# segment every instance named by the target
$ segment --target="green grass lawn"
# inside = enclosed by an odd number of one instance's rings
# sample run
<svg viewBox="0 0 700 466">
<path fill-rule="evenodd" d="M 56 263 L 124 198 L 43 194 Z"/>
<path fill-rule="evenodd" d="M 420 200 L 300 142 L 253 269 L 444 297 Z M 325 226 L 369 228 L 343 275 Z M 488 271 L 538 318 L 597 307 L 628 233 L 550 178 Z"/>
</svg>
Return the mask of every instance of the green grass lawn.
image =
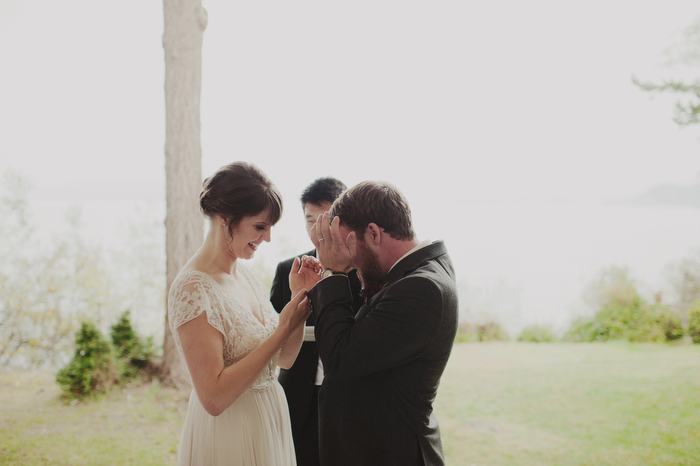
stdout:
<svg viewBox="0 0 700 466">
<path fill-rule="evenodd" d="M 68 405 L 59 400 L 60 390 L 56 384 L 54 374 L 36 373 L 0 372 L 0 465 L 40 465 L 175 465 L 180 430 L 186 413 L 186 396 L 172 390 L 163 389 L 156 383 L 115 390 L 95 400 Z"/>
<path fill-rule="evenodd" d="M 535 465 L 700 465 L 700 346 L 613 343 L 587 344 L 466 343 L 456 345 L 435 403 L 448 464 L 456 466 Z M 52 374 L 0 372 L 0 465 L 174 465 L 179 433 L 185 416 L 187 395 L 151 383 L 113 391 L 99 399 L 70 406 L 62 403 Z"/>
<path fill-rule="evenodd" d="M 456 345 L 436 401 L 436 411 L 441 425 L 444 445 L 450 465 L 700 465 L 700 347 L 688 345 L 610 343 L 604 344 L 560 344 L 484 343 Z"/>
</svg>

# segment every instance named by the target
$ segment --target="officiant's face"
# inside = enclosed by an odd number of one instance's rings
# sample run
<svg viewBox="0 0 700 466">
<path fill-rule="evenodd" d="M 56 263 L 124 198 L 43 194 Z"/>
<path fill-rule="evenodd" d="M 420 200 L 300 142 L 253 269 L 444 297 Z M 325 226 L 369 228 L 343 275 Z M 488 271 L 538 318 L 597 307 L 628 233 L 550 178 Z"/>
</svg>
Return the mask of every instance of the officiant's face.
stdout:
<svg viewBox="0 0 700 466">
<path fill-rule="evenodd" d="M 324 214 L 326 211 L 330 211 L 332 204 L 328 202 L 324 202 L 319 205 L 308 203 L 304 204 L 303 208 L 305 217 L 307 233 L 312 241 L 312 243 L 314 238 L 311 235 L 311 229 L 316 222 L 319 216 Z"/>
<path fill-rule="evenodd" d="M 232 231 L 232 240 L 228 246 L 229 252 L 237 258 L 246 259 L 251 259 L 262 242 L 271 242 L 271 226 L 269 212 L 265 211 L 255 216 L 244 217 Z"/>
</svg>

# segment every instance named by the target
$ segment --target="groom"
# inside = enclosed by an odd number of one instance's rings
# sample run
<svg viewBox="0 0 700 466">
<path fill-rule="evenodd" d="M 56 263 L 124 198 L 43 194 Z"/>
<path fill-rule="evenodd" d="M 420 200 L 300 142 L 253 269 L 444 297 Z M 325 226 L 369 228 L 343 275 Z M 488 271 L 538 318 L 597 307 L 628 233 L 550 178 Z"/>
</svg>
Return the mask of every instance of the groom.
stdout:
<svg viewBox="0 0 700 466">
<path fill-rule="evenodd" d="M 319 394 L 320 459 L 322 465 L 444 465 L 444 460 L 439 429 L 432 405 L 455 338 L 458 321 L 457 296 L 454 269 L 443 242 L 419 242 L 413 231 L 410 209 L 405 198 L 394 186 L 384 183 L 364 182 L 344 192 L 315 224 L 311 235 L 323 268 L 322 278 L 308 293 L 315 317 L 315 333 L 318 350 L 325 370 L 325 378 Z M 347 272 L 356 268 L 365 292 L 375 291 L 355 315 Z"/>
</svg>

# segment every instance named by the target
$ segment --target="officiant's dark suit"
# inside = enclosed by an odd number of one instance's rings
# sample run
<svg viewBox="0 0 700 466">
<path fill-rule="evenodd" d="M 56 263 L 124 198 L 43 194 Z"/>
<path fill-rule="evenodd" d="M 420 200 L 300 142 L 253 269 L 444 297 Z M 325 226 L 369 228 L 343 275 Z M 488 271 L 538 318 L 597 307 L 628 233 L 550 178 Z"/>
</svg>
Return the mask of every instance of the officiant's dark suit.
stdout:
<svg viewBox="0 0 700 466">
<path fill-rule="evenodd" d="M 297 457 L 299 465 L 318 464 L 318 388 L 315 384 L 317 373 L 319 357 L 315 342 L 310 341 L 303 343 L 294 365 L 288 370 L 280 369 L 279 382 L 283 386 L 288 402 Z M 292 298 L 289 283 L 289 275 L 294 259 L 290 258 L 278 264 L 271 289 L 270 299 L 275 309 L 280 312 Z M 353 310 L 357 310 L 361 304 L 361 285 L 354 271 L 349 276 L 351 294 L 354 298 Z M 315 320 L 313 314 L 306 320 L 306 326 L 314 326 Z M 312 250 L 304 255 L 316 257 L 316 251 Z"/>
<path fill-rule="evenodd" d="M 364 182 L 343 193 L 334 204 L 330 212 L 317 222 L 312 231 L 324 270 L 323 277 L 308 293 L 315 318 L 315 334 L 317 346 L 326 373 L 319 395 L 320 458 L 322 466 L 375 465 L 445 465 L 438 424 L 432 406 L 455 339 L 458 322 L 458 303 L 454 268 L 443 242 L 418 242 L 413 231 L 407 202 L 397 189 L 385 183 Z M 377 279 L 377 293 L 355 313 L 352 308 L 352 295 L 345 271 L 358 267 L 365 288 Z"/>
</svg>

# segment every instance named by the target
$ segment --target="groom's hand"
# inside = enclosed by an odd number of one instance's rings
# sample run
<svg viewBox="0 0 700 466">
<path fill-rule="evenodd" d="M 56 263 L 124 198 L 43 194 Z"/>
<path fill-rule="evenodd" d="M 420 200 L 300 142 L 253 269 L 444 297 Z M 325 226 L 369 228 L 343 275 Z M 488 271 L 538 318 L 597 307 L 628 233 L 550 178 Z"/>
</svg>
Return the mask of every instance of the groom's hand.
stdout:
<svg viewBox="0 0 700 466">
<path fill-rule="evenodd" d="M 353 264 L 356 256 L 356 236 L 354 231 L 341 231 L 340 224 L 340 220 L 337 216 L 330 223 L 330 213 L 326 212 L 319 216 L 314 226 L 312 227 L 310 236 L 316 248 L 319 261 L 324 269 L 330 269 L 334 271 L 347 273 L 354 268 Z M 346 227 L 342 230 L 348 230 Z"/>
</svg>

